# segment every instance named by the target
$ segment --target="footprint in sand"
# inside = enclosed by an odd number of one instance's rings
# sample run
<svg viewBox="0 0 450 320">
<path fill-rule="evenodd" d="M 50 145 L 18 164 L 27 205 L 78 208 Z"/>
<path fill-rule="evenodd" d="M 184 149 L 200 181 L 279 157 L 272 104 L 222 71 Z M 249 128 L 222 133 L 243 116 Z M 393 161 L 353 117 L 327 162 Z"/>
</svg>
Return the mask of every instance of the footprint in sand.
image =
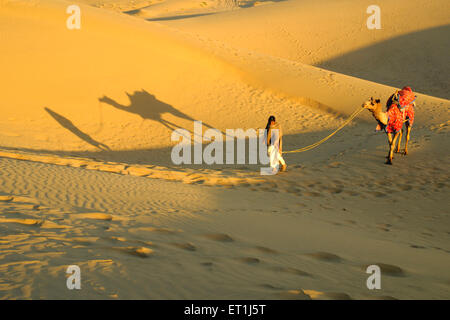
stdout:
<svg viewBox="0 0 450 320">
<path fill-rule="evenodd" d="M 398 185 L 399 190 L 404 191 L 408 191 L 413 189 L 414 188 L 410 185 Z"/>
<path fill-rule="evenodd" d="M 259 285 L 261 286 L 261 287 L 266 289 L 275 290 L 282 290 L 283 288 L 284 287 L 275 286 L 271 284 L 264 283 Z"/>
<path fill-rule="evenodd" d="M 203 236 L 208 239 L 220 242 L 233 242 L 234 240 L 230 236 L 226 234 L 217 233 L 214 233 L 210 234 L 204 234 Z"/>
<path fill-rule="evenodd" d="M 127 253 L 128 254 L 136 256 L 143 258 L 146 258 L 153 254 L 155 252 L 151 249 L 146 247 L 115 247 L 112 249 Z"/>
<path fill-rule="evenodd" d="M 410 247 L 417 249 L 426 249 L 426 247 L 418 245 L 415 245 L 411 244 Z"/>
<path fill-rule="evenodd" d="M 445 183 L 441 182 L 439 183 L 437 183 L 435 184 L 437 188 L 441 189 L 447 186 Z"/>
<path fill-rule="evenodd" d="M 275 250 L 265 247 L 261 246 L 259 246 L 255 247 L 256 250 L 262 253 L 269 254 L 278 254 L 279 252 Z"/>
<path fill-rule="evenodd" d="M 191 251 L 195 251 L 197 250 L 196 246 L 191 243 L 172 243 L 174 246 L 184 250 Z"/>
<path fill-rule="evenodd" d="M 323 195 L 317 192 L 308 192 L 310 191 L 302 193 L 307 196 L 318 197 L 322 196 Z"/>
<path fill-rule="evenodd" d="M 252 257 L 241 257 L 237 258 L 238 261 L 248 264 L 252 265 L 257 264 L 259 264 L 261 262 L 260 259 Z"/>
<path fill-rule="evenodd" d="M 274 271 L 279 272 L 287 273 L 300 276 L 304 276 L 311 277 L 311 274 L 308 273 L 298 269 L 290 267 L 284 267 L 278 266 L 273 268 Z"/>
<path fill-rule="evenodd" d="M 379 223 L 381 224 L 377 224 L 377 228 L 384 231 L 388 232 L 390 231 L 390 227 L 392 227 L 392 225 L 383 223 Z"/>
<path fill-rule="evenodd" d="M 372 193 L 372 196 L 374 196 L 378 198 L 386 197 L 388 195 L 385 193 L 376 191 Z"/>
<path fill-rule="evenodd" d="M 288 193 L 297 194 L 301 195 L 302 191 L 303 190 L 294 187 L 291 187 L 287 188 L 283 188 L 283 192 L 284 191 Z"/>
<path fill-rule="evenodd" d="M 318 252 L 314 253 L 310 253 L 306 255 L 309 256 L 313 258 L 321 261 L 332 262 L 341 262 L 342 259 L 338 256 L 334 254 L 326 252 Z"/>
<path fill-rule="evenodd" d="M 203 266 L 207 267 L 211 267 L 215 264 L 212 262 L 204 262 L 200 264 Z"/>
<path fill-rule="evenodd" d="M 406 275 L 405 271 L 401 268 L 397 266 L 383 263 L 372 263 L 374 264 L 369 264 L 372 265 L 376 265 L 380 267 L 381 274 L 387 275 L 395 277 L 401 277 L 406 276 Z M 364 265 L 363 268 L 363 270 L 367 270 L 367 268 L 369 265 Z"/>
<path fill-rule="evenodd" d="M 130 232 L 141 231 L 151 232 L 155 232 L 163 234 L 171 234 L 169 235 L 176 234 L 181 232 L 183 231 L 178 229 L 174 229 L 159 227 L 141 227 L 139 228 L 131 229 Z"/>
<path fill-rule="evenodd" d="M 342 192 L 343 190 L 340 188 L 328 188 L 327 191 L 331 194 L 338 194 Z"/>
</svg>

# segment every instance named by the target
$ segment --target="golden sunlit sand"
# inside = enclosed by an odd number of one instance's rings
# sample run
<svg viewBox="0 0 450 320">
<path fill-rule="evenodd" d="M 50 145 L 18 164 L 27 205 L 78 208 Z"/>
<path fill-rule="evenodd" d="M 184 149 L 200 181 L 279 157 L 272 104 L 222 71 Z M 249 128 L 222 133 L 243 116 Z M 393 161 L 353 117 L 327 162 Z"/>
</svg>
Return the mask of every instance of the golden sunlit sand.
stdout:
<svg viewBox="0 0 450 320">
<path fill-rule="evenodd" d="M 114 0 L 1 0 L 0 5 L 1 69 L 0 133 L 0 299 L 448 299 L 450 290 L 449 225 L 449 140 L 450 108 L 449 73 L 450 5 L 448 1 L 380 0 L 382 30 L 367 29 L 366 0 L 267 1 L 187 0 L 136 1 Z M 376 123 L 366 110 L 324 144 L 308 152 L 285 154 L 288 170 L 275 176 L 260 176 L 260 164 L 223 165 L 175 165 L 171 160 L 172 132 L 179 127 L 194 132 L 194 120 L 202 120 L 204 129 L 264 128 L 270 114 L 283 126 L 283 150 L 297 149 L 315 143 L 343 124 L 347 117 L 373 95 L 385 104 L 390 94 L 408 84 L 417 95 L 416 117 L 408 148 L 410 155 L 395 154 L 393 167 L 384 164 L 388 146 L 386 134 L 374 133 Z M 376 264 L 381 268 L 382 290 L 368 290 L 366 267 Z M 79 265 L 82 279 L 81 290 L 69 290 L 66 285 L 68 265 Z M 81 29 L 67 29 L 67 6 L 77 4 L 81 10 Z"/>
</svg>

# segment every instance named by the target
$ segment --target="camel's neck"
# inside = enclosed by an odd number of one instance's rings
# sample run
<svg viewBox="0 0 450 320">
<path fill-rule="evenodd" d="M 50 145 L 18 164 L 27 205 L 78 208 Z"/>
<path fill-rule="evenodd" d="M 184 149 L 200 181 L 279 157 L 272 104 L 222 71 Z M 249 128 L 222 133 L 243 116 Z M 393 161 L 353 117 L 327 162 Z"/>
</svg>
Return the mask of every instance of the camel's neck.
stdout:
<svg viewBox="0 0 450 320">
<path fill-rule="evenodd" d="M 369 110 L 372 114 L 375 119 L 381 123 L 385 125 L 387 125 L 388 122 L 388 118 L 387 113 L 382 111 L 381 109 L 381 105 L 379 104 L 375 109 L 371 110 Z"/>
</svg>

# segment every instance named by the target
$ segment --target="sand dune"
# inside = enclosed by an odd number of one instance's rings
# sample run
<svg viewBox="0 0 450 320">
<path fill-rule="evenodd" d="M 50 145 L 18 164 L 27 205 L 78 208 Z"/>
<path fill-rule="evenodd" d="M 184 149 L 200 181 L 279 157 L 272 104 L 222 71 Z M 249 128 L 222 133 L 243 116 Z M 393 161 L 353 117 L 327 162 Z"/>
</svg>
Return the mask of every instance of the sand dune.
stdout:
<svg viewBox="0 0 450 320">
<path fill-rule="evenodd" d="M 165 24 L 207 37 L 225 42 L 233 46 L 285 59 L 304 63 L 337 72 L 401 88 L 406 81 L 419 92 L 448 99 L 449 79 L 444 75 L 448 72 L 449 60 L 444 53 L 449 45 L 448 41 L 450 19 L 447 13 L 450 5 L 439 1 L 411 1 L 406 5 L 401 1 L 378 1 L 382 16 L 382 29 L 374 31 L 366 28 L 366 2 L 357 0 L 338 1 L 328 0 L 317 1 L 283 1 L 273 5 L 212 16 L 204 16 L 183 20 L 164 21 Z"/>
<path fill-rule="evenodd" d="M 0 299 L 342 299 L 449 299 L 448 209 L 449 151 L 449 118 L 448 1 L 378 1 L 382 11 L 382 30 L 366 30 L 365 0 L 330 1 L 211 1 L 171 0 L 159 1 L 91 0 L 75 1 L 82 10 L 81 30 L 66 29 L 68 2 L 56 0 L 9 0 L 0 2 L 1 57 L 0 154 Z M 371 95 L 385 100 L 397 88 L 410 84 L 417 93 L 417 115 L 407 157 L 396 153 L 393 167 L 383 165 L 387 149 L 386 136 L 373 133 L 376 124 L 367 111 L 322 146 L 304 153 L 287 154 L 288 172 L 273 176 L 260 176 L 260 164 L 175 166 L 170 159 L 172 130 L 184 127 L 192 133 L 194 120 L 202 120 L 205 128 L 264 128 L 268 115 L 275 114 L 283 126 L 286 151 L 311 144 L 329 134 Z M 379 265 L 383 275 L 382 290 L 367 290 L 365 269 L 372 264 Z M 66 267 L 75 264 L 82 268 L 82 291 L 66 289 Z"/>
<path fill-rule="evenodd" d="M 83 6 L 85 24 L 80 31 L 69 31 L 60 22 L 65 18 L 64 2 L 44 1 L 40 10 L 45 23 L 23 15 L 32 15 L 32 10 L 24 10 L 19 3 L 5 8 L 3 22 L 9 29 L 2 67 L 8 80 L 8 89 L 1 104 L 5 106 L 1 145 L 12 146 L 19 144 L 25 148 L 56 150 L 127 150 L 166 147 L 171 145 L 167 134 L 177 126 L 189 128 L 193 119 L 200 119 L 216 128 L 257 127 L 263 126 L 265 114 L 251 121 L 246 105 L 255 103 L 263 109 L 270 108 L 274 114 L 282 109 L 286 119 L 292 119 L 295 124 L 304 120 L 292 111 L 286 111 L 286 105 L 304 105 L 321 106 L 348 115 L 369 96 L 378 96 L 385 100 L 394 88 L 313 67 L 294 60 L 281 59 L 275 55 L 254 54 L 250 51 L 183 34 L 178 31 L 115 13 Z M 421 108 L 426 112 L 441 113 L 448 109 L 448 101 L 420 94 Z M 279 106 L 274 106 L 272 94 L 266 95 L 266 91 L 282 95 Z M 288 127 L 289 133 L 300 132 L 294 125 Z M 429 70 L 437 75 L 446 73 L 436 70 Z M 39 33 L 46 33 L 46 38 L 39 37 Z M 445 68 L 448 64 L 435 64 Z M 434 24 L 444 23 L 438 19 Z M 231 111 L 235 117 L 227 116 Z M 265 5 L 264 10 L 273 8 Z M 26 54 L 33 49 L 33 55 Z M 133 38 L 126 37 L 132 32 Z M 339 37 L 334 33 L 329 37 Z"/>
</svg>

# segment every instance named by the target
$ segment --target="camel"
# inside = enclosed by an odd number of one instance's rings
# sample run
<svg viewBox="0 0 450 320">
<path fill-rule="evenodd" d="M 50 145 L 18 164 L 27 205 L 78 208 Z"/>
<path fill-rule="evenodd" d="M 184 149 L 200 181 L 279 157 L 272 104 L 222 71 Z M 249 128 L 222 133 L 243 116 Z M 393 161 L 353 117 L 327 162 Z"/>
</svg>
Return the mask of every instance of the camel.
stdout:
<svg viewBox="0 0 450 320">
<path fill-rule="evenodd" d="M 382 107 L 379 99 L 374 100 L 372 96 L 370 100 L 363 103 L 362 107 L 370 111 L 378 123 L 379 128 L 386 128 L 386 133 L 388 138 L 389 148 L 386 164 L 392 165 L 392 161 L 395 147 L 398 138 L 398 143 L 395 152 L 399 154 L 401 141 L 403 134 L 403 124 L 405 124 L 406 130 L 406 134 L 405 149 L 403 155 L 408 155 L 408 144 L 410 137 L 414 112 L 414 109 L 407 112 L 412 112 L 412 121 L 405 119 L 405 112 L 400 110 L 396 105 L 392 103 L 394 96 L 393 94 L 388 100 L 387 107 L 389 109 L 385 112 L 382 111 Z"/>
</svg>

